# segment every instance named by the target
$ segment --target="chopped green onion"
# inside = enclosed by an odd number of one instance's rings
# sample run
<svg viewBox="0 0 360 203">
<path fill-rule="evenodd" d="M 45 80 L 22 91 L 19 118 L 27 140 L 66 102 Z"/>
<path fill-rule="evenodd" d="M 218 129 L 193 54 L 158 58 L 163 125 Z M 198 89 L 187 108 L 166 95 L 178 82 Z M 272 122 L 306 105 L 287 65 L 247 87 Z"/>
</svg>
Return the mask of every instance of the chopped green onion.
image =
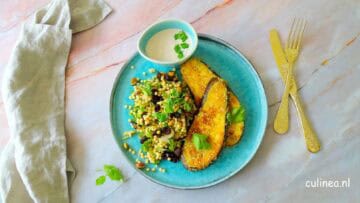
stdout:
<svg viewBox="0 0 360 203">
<path fill-rule="evenodd" d="M 183 52 L 179 52 L 181 53 L 177 53 L 179 54 L 177 55 L 179 59 L 183 58 L 184 57 Z"/>
<path fill-rule="evenodd" d="M 181 43 L 181 47 L 184 49 L 188 48 L 189 46 L 189 44 L 185 43 Z"/>
<path fill-rule="evenodd" d="M 176 53 L 180 53 L 181 52 L 181 48 L 179 44 L 177 44 L 174 48 L 174 49 Z"/>
<path fill-rule="evenodd" d="M 185 42 L 188 38 L 186 34 L 184 33 L 185 34 L 181 36 L 182 43 L 183 42 Z"/>
<path fill-rule="evenodd" d="M 174 39 L 177 40 L 181 38 L 181 34 L 180 33 L 176 33 L 174 36 Z"/>
<path fill-rule="evenodd" d="M 176 40 L 180 39 L 182 42 L 182 43 L 175 45 L 174 49 L 177 54 L 177 57 L 180 59 L 184 57 L 184 54 L 182 50 L 185 49 L 189 48 L 189 44 L 187 43 L 186 42 L 186 41 L 188 38 L 187 34 L 183 31 L 181 31 L 179 32 L 174 35 L 174 39 Z"/>
</svg>

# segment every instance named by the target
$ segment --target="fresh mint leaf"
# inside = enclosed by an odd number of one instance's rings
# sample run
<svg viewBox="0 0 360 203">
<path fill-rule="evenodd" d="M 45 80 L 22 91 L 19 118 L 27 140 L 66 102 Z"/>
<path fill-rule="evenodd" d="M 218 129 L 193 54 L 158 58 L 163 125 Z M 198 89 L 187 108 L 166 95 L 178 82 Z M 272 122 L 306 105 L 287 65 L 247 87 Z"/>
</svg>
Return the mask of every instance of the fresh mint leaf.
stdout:
<svg viewBox="0 0 360 203">
<path fill-rule="evenodd" d="M 186 102 L 184 102 L 183 107 L 186 112 L 190 112 L 192 109 L 192 108 L 191 104 L 190 104 Z"/>
<path fill-rule="evenodd" d="M 234 108 L 231 110 L 230 114 L 231 120 L 230 118 L 231 122 L 232 123 L 239 123 L 244 121 L 245 119 L 245 110 L 241 105 L 240 107 Z"/>
<path fill-rule="evenodd" d="M 122 172 L 121 173 L 120 169 L 113 165 L 104 165 L 103 170 L 96 170 L 99 171 L 104 171 L 105 175 L 103 175 L 99 176 L 96 180 L 96 185 L 100 185 L 104 184 L 106 180 L 106 176 L 108 176 L 111 180 L 118 181 L 123 181 L 124 178 Z"/>
<path fill-rule="evenodd" d="M 170 93 L 170 96 L 174 98 L 177 98 L 181 96 L 181 92 L 176 91 L 178 90 L 172 89 Z"/>
<path fill-rule="evenodd" d="M 102 175 L 103 176 L 99 176 L 96 180 L 96 185 L 100 185 L 104 184 L 106 180 L 106 176 Z"/>
<path fill-rule="evenodd" d="M 169 114 L 173 112 L 174 111 L 172 106 L 170 105 L 165 105 L 164 109 L 165 113 Z"/>
<path fill-rule="evenodd" d="M 231 114 L 229 111 L 226 115 L 226 121 L 227 125 L 231 124 L 232 121 L 230 120 L 232 120 L 231 115 Z"/>
<path fill-rule="evenodd" d="M 161 122 L 165 122 L 167 120 L 168 116 L 166 113 L 163 113 L 157 112 L 153 114 L 155 118 Z"/>
<path fill-rule="evenodd" d="M 195 146 L 196 149 L 199 150 L 210 149 L 211 147 L 210 142 L 209 144 L 207 140 L 208 136 L 203 134 L 198 133 L 194 133 L 192 136 L 192 141 Z"/>
<path fill-rule="evenodd" d="M 110 165 L 104 165 L 104 171 L 107 176 L 112 180 L 119 181 L 123 180 L 123 176 L 121 172 L 116 166 Z"/>
<path fill-rule="evenodd" d="M 174 107 L 173 109 L 174 104 L 174 100 L 172 99 L 167 99 L 164 104 L 164 109 L 165 113 L 169 114 L 174 112 Z"/>
<path fill-rule="evenodd" d="M 141 146 L 141 150 L 145 152 L 148 152 L 150 150 L 151 144 L 152 141 L 149 139 L 145 141 Z"/>
<path fill-rule="evenodd" d="M 151 85 L 148 83 L 144 83 L 140 88 L 143 92 L 145 94 L 148 96 L 151 96 L 152 92 L 151 94 Z"/>
</svg>

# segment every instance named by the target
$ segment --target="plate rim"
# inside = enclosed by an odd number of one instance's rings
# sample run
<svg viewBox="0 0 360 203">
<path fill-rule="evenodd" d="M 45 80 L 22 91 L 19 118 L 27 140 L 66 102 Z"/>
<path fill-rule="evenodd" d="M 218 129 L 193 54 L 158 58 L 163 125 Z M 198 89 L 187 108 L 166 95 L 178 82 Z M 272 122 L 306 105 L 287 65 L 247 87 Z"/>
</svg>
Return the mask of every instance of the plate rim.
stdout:
<svg viewBox="0 0 360 203">
<path fill-rule="evenodd" d="M 140 170 L 133 166 L 133 163 L 125 156 L 126 161 L 138 172 L 147 179 L 155 183 L 169 188 L 187 190 L 201 189 L 213 186 L 218 184 L 232 177 L 244 168 L 253 159 L 259 148 L 262 142 L 266 131 L 266 127 L 268 122 L 268 104 L 267 97 L 263 83 L 260 75 L 249 60 L 235 47 L 229 43 L 217 37 L 207 34 L 197 33 L 199 38 L 205 38 L 203 39 L 214 41 L 227 47 L 243 58 L 245 62 L 249 64 L 251 68 L 259 79 L 259 83 L 261 88 L 261 92 L 263 92 L 265 101 L 265 118 L 264 122 L 265 124 L 262 130 L 261 134 L 261 138 L 257 145 L 255 150 L 244 163 L 241 167 L 228 174 L 224 177 L 210 183 L 198 186 L 178 186 L 164 183 L 153 178 L 149 176 L 141 170 Z M 119 148 L 122 153 L 124 153 L 120 144 L 116 139 L 115 128 L 113 124 L 113 104 L 115 93 L 116 88 L 117 90 L 117 84 L 122 73 L 132 60 L 136 56 L 140 54 L 136 51 L 124 64 L 121 68 L 114 81 L 112 88 L 110 97 L 109 114 L 109 119 L 113 136 L 112 136 Z"/>
</svg>

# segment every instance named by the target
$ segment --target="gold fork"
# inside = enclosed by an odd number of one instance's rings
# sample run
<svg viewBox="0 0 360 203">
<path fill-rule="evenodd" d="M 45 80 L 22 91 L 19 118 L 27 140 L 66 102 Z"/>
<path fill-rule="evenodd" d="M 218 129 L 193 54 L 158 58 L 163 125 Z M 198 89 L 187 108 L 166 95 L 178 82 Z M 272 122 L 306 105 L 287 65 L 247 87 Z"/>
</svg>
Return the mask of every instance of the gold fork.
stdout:
<svg viewBox="0 0 360 203">
<path fill-rule="evenodd" d="M 282 134 L 287 133 L 289 126 L 289 112 L 288 114 L 289 93 L 291 86 L 292 86 L 290 82 L 292 75 L 293 70 L 293 66 L 298 56 L 300 45 L 306 22 L 303 20 L 298 20 L 295 18 L 290 29 L 287 41 L 286 43 L 285 54 L 288 61 L 288 71 L 285 84 L 285 89 L 283 93 L 282 98 L 274 123 L 274 129 L 277 133 Z"/>
<path fill-rule="evenodd" d="M 309 122 L 306 117 L 301 105 L 301 103 L 295 86 L 295 82 L 293 74 L 293 66 L 298 56 L 300 48 L 302 38 L 306 25 L 306 21 L 302 19 L 294 19 L 289 34 L 288 39 L 286 44 L 285 53 L 288 63 L 288 71 L 286 79 L 285 88 L 279 109 L 275 118 L 274 125 L 274 130 L 281 134 L 287 132 L 289 124 L 288 125 L 289 120 L 288 115 L 289 91 L 293 99 L 300 119 L 300 123 L 303 130 L 304 135 L 307 147 L 311 152 L 316 152 L 320 150 L 320 144 L 318 139 Z"/>
</svg>

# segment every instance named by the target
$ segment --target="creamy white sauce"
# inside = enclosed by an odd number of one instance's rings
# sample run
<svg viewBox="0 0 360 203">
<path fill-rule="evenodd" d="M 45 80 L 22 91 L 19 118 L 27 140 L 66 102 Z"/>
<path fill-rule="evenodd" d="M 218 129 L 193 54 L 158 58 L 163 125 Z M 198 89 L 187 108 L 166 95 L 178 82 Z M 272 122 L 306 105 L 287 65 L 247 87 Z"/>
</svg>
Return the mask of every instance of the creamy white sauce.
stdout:
<svg viewBox="0 0 360 203">
<path fill-rule="evenodd" d="M 181 43 L 181 40 L 175 40 L 174 38 L 175 34 L 181 31 L 182 30 L 176 29 L 167 29 L 159 32 L 152 36 L 147 43 L 145 50 L 148 57 L 159 61 L 174 61 L 179 60 L 179 59 L 176 52 L 175 52 L 174 48 L 177 44 Z M 189 54 L 190 54 L 192 47 L 192 43 L 190 38 L 188 34 L 187 33 L 188 38 L 185 42 L 190 45 L 187 49 L 182 49 L 183 53 L 183 58 L 184 58 Z"/>
</svg>

